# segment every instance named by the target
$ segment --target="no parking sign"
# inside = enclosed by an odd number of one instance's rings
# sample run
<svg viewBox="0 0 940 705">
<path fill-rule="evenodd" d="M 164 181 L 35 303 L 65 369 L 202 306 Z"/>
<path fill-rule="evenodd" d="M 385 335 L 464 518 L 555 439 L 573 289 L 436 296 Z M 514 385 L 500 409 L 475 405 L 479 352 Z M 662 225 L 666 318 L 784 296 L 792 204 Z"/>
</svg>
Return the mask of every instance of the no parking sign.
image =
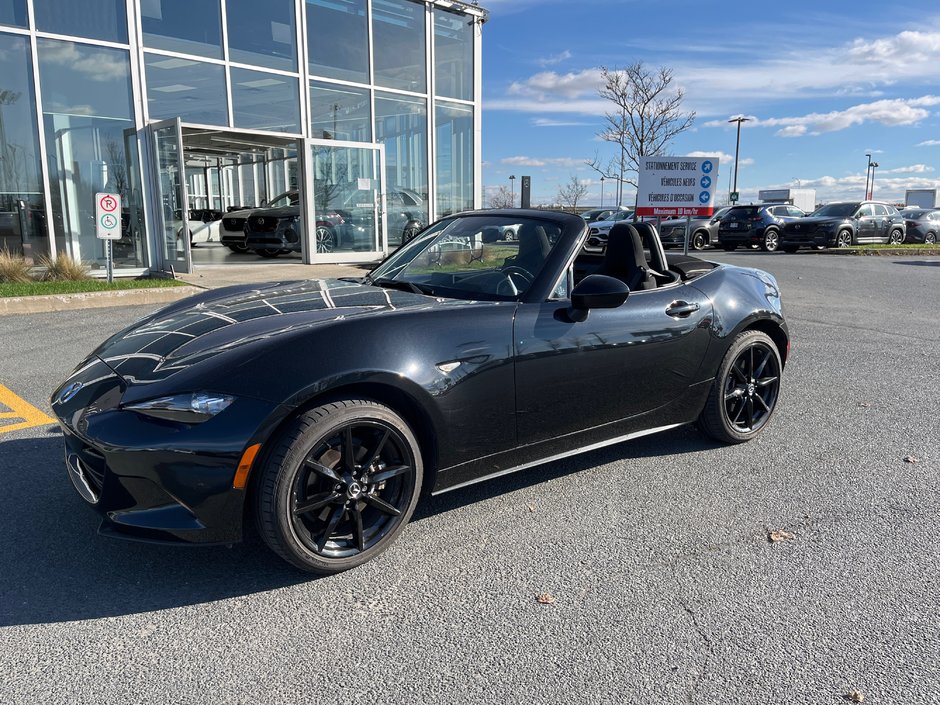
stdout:
<svg viewBox="0 0 940 705">
<path fill-rule="evenodd" d="M 105 193 L 96 193 L 95 197 L 96 205 L 96 235 L 98 239 L 111 240 L 119 240 L 121 236 L 121 197 L 115 194 Z"/>
</svg>

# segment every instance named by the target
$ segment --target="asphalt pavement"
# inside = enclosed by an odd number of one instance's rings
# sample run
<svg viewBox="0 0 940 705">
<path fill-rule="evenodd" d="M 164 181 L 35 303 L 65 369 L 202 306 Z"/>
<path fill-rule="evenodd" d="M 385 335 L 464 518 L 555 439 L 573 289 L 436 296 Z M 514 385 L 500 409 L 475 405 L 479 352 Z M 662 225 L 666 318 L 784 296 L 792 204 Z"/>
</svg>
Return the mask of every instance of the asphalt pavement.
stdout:
<svg viewBox="0 0 940 705">
<path fill-rule="evenodd" d="M 719 446 L 688 427 L 595 451 L 429 500 L 389 551 L 356 571 L 313 580 L 282 563 L 255 538 L 230 548 L 175 548 L 127 543 L 95 536 L 96 518 L 67 482 L 59 433 L 52 426 L 0 433 L 0 536 L 0 703 L 700 703 L 758 705 L 843 703 L 854 689 L 875 705 L 940 704 L 940 553 L 936 539 L 940 509 L 940 259 L 835 257 L 722 251 L 709 258 L 771 270 L 779 279 L 794 343 L 776 416 L 762 437 L 743 446 Z M 102 339 L 151 310 L 150 306 L 0 317 L 0 383 L 47 414 L 52 388 Z M 777 528 L 793 536 L 776 543 L 767 538 Z M 553 605 L 535 601 L 550 592 Z"/>
</svg>

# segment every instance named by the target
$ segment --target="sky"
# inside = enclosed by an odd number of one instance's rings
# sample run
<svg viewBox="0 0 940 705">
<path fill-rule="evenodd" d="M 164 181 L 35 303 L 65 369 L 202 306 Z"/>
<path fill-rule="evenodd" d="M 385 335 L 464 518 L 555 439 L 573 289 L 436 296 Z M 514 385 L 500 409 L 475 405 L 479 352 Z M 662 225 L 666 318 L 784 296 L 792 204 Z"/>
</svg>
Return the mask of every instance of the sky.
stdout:
<svg viewBox="0 0 940 705">
<path fill-rule="evenodd" d="M 532 205 L 557 202 L 558 188 L 574 176 L 589 188 L 582 205 L 601 204 L 600 175 L 585 164 L 596 156 L 604 163 L 615 154 L 615 147 L 597 138 L 611 104 L 598 97 L 600 67 L 619 68 L 641 60 L 650 69 L 670 68 L 674 86 L 684 90 L 683 110 L 696 112 L 693 127 L 673 140 L 667 155 L 719 156 L 718 203 L 727 198 L 733 173 L 736 127 L 727 120 L 742 115 L 752 119 L 742 125 L 738 182 L 742 202 L 756 201 L 760 188 L 816 188 L 818 202 L 864 198 L 868 153 L 879 166 L 875 171 L 874 199 L 903 203 L 906 188 L 940 188 L 940 4 L 935 0 L 876 2 L 872 0 L 792 0 L 768 5 L 730 0 L 706 3 L 683 0 L 479 0 L 490 16 L 483 28 L 483 172 L 486 204 L 498 186 L 512 187 L 518 200 L 522 174 L 532 176 Z M 604 205 L 615 205 L 615 182 L 604 181 Z M 624 203 L 632 206 L 635 189 L 626 185 Z"/>
</svg>

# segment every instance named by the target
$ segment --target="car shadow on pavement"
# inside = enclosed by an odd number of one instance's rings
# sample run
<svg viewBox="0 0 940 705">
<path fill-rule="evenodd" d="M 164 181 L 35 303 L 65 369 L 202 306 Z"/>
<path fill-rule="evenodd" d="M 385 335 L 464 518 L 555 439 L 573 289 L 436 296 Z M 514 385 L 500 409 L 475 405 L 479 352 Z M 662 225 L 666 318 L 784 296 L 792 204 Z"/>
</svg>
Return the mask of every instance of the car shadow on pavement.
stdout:
<svg viewBox="0 0 940 705">
<path fill-rule="evenodd" d="M 230 547 L 141 544 L 96 535 L 100 518 L 73 490 L 66 473 L 60 432 L 51 426 L 38 437 L 6 440 L 0 446 L 0 467 L 4 468 L 5 491 L 0 496 L 0 535 L 4 536 L 0 558 L 0 626 L 39 624 L 119 616 L 216 601 L 312 581 L 318 577 L 299 572 L 268 550 L 254 530 L 245 531 L 245 541 Z M 495 496 L 618 460 L 695 452 L 717 446 L 689 426 L 612 446 L 551 463 L 427 499 L 419 505 L 414 521 L 486 500 Z"/>
<path fill-rule="evenodd" d="M 895 261 L 894 264 L 900 265 L 913 266 L 940 267 L 940 259 L 935 260 L 915 261 Z"/>
</svg>

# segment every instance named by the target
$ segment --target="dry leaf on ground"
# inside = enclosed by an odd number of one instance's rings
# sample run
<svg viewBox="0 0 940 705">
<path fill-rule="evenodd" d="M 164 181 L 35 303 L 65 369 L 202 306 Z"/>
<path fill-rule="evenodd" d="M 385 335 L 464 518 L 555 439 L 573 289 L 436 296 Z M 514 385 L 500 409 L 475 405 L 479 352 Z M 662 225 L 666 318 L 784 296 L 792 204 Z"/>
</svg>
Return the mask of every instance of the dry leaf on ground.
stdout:
<svg viewBox="0 0 940 705">
<path fill-rule="evenodd" d="M 863 408 L 869 408 L 872 406 L 870 402 L 861 401 L 863 402 L 858 402 L 858 407 Z"/>
<path fill-rule="evenodd" d="M 777 529 L 769 532 L 768 536 L 768 540 L 773 543 L 779 542 L 787 540 L 791 540 L 796 537 L 794 534 L 781 529 Z"/>
<path fill-rule="evenodd" d="M 546 605 L 556 604 L 556 599 L 549 593 L 543 593 L 536 596 L 536 600 L 539 604 Z"/>
<path fill-rule="evenodd" d="M 919 462 L 919 458 L 916 457 L 911 455 L 909 455 L 903 458 L 904 462 L 913 464 Z"/>
<path fill-rule="evenodd" d="M 532 504 L 527 504 L 527 507 L 530 513 L 534 513 L 536 510 L 535 506 Z"/>
<path fill-rule="evenodd" d="M 865 695 L 860 691 L 854 689 L 844 696 L 849 702 L 860 703 L 865 701 Z"/>
</svg>

